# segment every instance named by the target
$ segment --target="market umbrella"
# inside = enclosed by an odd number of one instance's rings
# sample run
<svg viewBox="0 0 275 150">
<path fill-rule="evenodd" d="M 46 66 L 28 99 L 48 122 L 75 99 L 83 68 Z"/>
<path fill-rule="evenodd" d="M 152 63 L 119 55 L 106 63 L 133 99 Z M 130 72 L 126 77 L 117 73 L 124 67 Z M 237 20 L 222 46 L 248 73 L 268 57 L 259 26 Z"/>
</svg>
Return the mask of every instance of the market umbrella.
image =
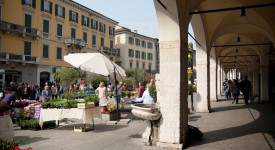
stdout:
<svg viewBox="0 0 275 150">
<path fill-rule="evenodd" d="M 65 56 L 64 55 L 64 60 L 73 66 L 80 69 L 85 71 L 103 75 L 106 76 L 111 76 L 111 77 L 116 80 L 118 78 L 126 77 L 125 70 L 116 64 L 108 58 L 107 57 L 100 53 L 72 53 Z M 117 78 L 115 79 L 114 75 Z"/>
<path fill-rule="evenodd" d="M 112 77 L 116 82 L 118 76 L 119 79 L 126 76 L 125 70 L 123 69 L 105 56 L 103 54 L 99 53 L 72 53 L 65 56 L 64 55 L 64 60 L 73 66 L 82 70 L 94 73 Z M 117 106 L 117 120 L 119 120 L 119 116 L 118 95 L 117 97 L 118 93 L 117 85 L 115 85 L 115 95 Z"/>
</svg>

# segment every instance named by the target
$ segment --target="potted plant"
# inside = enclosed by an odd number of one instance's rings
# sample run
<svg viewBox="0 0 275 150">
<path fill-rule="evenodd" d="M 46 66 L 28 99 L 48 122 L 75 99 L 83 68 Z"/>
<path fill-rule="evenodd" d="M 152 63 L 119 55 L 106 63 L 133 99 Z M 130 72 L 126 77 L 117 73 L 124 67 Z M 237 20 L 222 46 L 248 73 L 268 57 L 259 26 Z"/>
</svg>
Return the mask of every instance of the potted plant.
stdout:
<svg viewBox="0 0 275 150">
<path fill-rule="evenodd" d="M 97 95 L 92 94 L 90 95 L 85 97 L 84 100 L 85 103 L 92 102 L 94 102 L 95 106 L 99 106 L 99 99 Z"/>
</svg>

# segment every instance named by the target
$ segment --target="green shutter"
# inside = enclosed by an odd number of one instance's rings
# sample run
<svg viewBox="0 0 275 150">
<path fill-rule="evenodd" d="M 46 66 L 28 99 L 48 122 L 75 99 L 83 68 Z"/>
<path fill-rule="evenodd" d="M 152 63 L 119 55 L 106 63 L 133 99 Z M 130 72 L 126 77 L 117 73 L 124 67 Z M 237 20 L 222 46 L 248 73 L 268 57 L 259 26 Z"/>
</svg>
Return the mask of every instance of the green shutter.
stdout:
<svg viewBox="0 0 275 150">
<path fill-rule="evenodd" d="M 44 0 L 41 0 L 41 11 L 44 11 Z"/>
<path fill-rule="evenodd" d="M 32 6 L 35 10 L 36 6 L 36 0 L 32 0 Z"/>
<path fill-rule="evenodd" d="M 72 12 L 73 11 L 69 10 L 69 21 L 72 21 Z"/>
<path fill-rule="evenodd" d="M 58 16 L 58 6 L 59 5 L 55 4 L 55 16 Z"/>
<path fill-rule="evenodd" d="M 63 17 L 65 20 L 65 7 L 63 7 Z"/>
<path fill-rule="evenodd" d="M 76 23 L 78 23 L 78 13 L 76 11 Z"/>
<path fill-rule="evenodd" d="M 50 14 L 52 14 L 52 2 L 50 2 Z"/>
</svg>

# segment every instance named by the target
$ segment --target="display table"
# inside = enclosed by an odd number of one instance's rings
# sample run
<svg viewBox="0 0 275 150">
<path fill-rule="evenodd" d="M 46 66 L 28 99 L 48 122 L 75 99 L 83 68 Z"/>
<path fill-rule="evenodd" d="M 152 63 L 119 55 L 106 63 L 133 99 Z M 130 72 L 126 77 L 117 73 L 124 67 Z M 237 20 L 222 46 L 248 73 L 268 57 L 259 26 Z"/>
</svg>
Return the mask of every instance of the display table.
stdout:
<svg viewBox="0 0 275 150">
<path fill-rule="evenodd" d="M 99 107 L 92 107 L 94 108 L 82 109 L 78 108 L 62 109 L 53 108 L 45 109 L 42 108 L 40 111 L 39 123 L 42 129 L 43 122 L 47 121 L 56 120 L 56 121 L 60 120 L 64 118 L 71 118 L 82 119 L 84 125 L 89 120 L 91 120 L 93 124 L 93 130 L 94 128 L 94 118 L 97 118 L 102 119 L 101 113 Z"/>
<path fill-rule="evenodd" d="M 11 116 L 9 115 L 3 115 L 5 116 L 0 116 L 0 139 L 6 141 L 8 141 L 13 140 L 14 134 L 14 129 L 13 124 L 11 118 Z"/>
</svg>

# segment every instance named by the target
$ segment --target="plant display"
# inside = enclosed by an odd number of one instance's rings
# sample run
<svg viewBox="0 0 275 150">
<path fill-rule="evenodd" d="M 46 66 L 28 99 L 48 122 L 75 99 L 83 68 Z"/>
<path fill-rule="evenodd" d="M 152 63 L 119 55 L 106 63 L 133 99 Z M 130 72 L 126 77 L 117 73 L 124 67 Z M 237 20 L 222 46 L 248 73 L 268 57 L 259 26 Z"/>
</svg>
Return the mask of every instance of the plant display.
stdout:
<svg viewBox="0 0 275 150">
<path fill-rule="evenodd" d="M 153 82 L 151 86 L 149 88 L 149 93 L 152 98 L 156 101 L 157 99 L 157 92 L 155 82 Z"/>
<path fill-rule="evenodd" d="M 74 100 L 67 100 L 59 99 L 56 99 L 52 100 L 42 103 L 42 108 L 77 108 L 77 104 L 78 102 Z"/>
<path fill-rule="evenodd" d="M 8 141 L 4 141 L 0 140 L 0 149 L 3 150 L 20 150 L 19 146 L 20 142 L 16 140 Z"/>
<path fill-rule="evenodd" d="M 18 124 L 21 128 L 22 129 L 24 130 L 29 129 L 36 130 L 40 130 L 41 128 L 39 124 L 38 120 L 34 119 L 22 120 L 24 119 L 20 120 Z"/>
<path fill-rule="evenodd" d="M 76 97 L 76 93 L 74 92 L 66 92 L 62 94 L 61 97 L 63 99 L 70 100 L 74 100 Z"/>
<path fill-rule="evenodd" d="M 91 94 L 84 97 L 84 99 L 85 103 L 90 102 L 99 103 L 99 99 L 97 95 Z"/>
<path fill-rule="evenodd" d="M 106 106 L 108 111 L 110 112 L 114 112 L 112 111 L 116 110 L 116 105 L 114 104 L 109 104 Z"/>
</svg>

